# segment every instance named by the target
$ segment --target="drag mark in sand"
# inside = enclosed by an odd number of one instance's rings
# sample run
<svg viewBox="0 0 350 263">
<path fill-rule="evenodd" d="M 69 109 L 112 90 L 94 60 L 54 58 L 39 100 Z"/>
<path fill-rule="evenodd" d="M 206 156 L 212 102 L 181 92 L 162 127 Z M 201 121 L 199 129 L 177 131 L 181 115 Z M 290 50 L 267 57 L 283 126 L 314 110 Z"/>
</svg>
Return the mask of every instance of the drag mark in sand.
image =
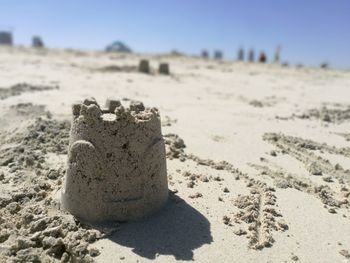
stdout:
<svg viewBox="0 0 350 263">
<path fill-rule="evenodd" d="M 321 151 L 325 151 L 331 154 L 337 154 L 342 155 L 346 157 L 350 157 L 350 148 L 348 147 L 339 147 L 331 146 L 325 143 L 321 143 L 313 141 L 314 140 L 305 139 L 298 137 L 289 136 L 285 135 L 279 134 L 280 137 L 283 137 L 283 139 L 286 143 L 290 144 L 294 144 L 301 148 L 312 151 L 318 150 Z M 337 134 L 344 137 L 346 137 L 346 135 L 341 134 Z"/>
<path fill-rule="evenodd" d="M 290 155 L 304 164 L 305 168 L 313 175 L 317 175 L 321 176 L 325 173 L 337 179 L 341 184 L 345 183 L 350 184 L 350 170 L 344 170 L 339 164 L 333 165 L 327 160 L 311 152 L 313 150 L 324 150 L 331 153 L 341 154 L 349 158 L 349 150 L 346 148 L 337 149 L 337 148 L 328 146 L 324 144 L 310 143 L 306 143 L 313 141 L 303 139 L 296 137 L 290 136 L 286 136 L 282 134 L 272 133 L 266 133 L 262 138 L 272 144 L 278 148 L 284 153 L 286 153 Z"/>
<path fill-rule="evenodd" d="M 277 221 L 276 218 L 282 216 L 276 209 L 276 197 L 274 194 L 274 188 L 268 187 L 265 183 L 249 178 L 247 186 L 251 189 L 249 195 L 243 196 L 238 196 L 234 202 L 234 205 L 240 209 L 240 212 L 234 215 L 233 220 L 240 225 L 243 221 L 248 224 L 248 231 L 251 231 L 248 235 L 249 241 L 249 248 L 261 250 L 266 247 L 271 247 L 274 242 L 272 234 L 274 230 L 279 230 L 284 231 L 288 229 L 287 225 L 283 220 Z M 244 231 L 241 230 L 236 232 L 238 235 Z"/>
<path fill-rule="evenodd" d="M 343 105 L 333 105 L 338 107 L 333 108 L 330 108 L 326 106 L 324 106 L 318 109 L 311 109 L 305 113 L 301 115 L 296 117 L 303 119 L 319 119 L 325 122 L 336 123 L 341 123 L 350 120 L 350 108 L 348 105 L 344 107 Z"/>
<path fill-rule="evenodd" d="M 325 205 L 324 207 L 331 213 L 336 213 L 335 209 L 342 208 L 349 208 L 349 202 L 348 198 L 350 193 L 346 187 L 341 188 L 341 193 L 337 193 L 331 189 L 328 185 L 318 185 L 314 183 L 308 179 L 303 179 L 299 178 L 295 175 L 288 173 L 281 168 L 277 170 L 273 170 L 269 167 L 264 165 L 250 164 L 250 166 L 261 172 L 262 175 L 268 176 L 274 180 L 276 187 L 284 189 L 288 188 L 292 188 L 297 190 L 311 195 L 317 198 Z"/>
<path fill-rule="evenodd" d="M 186 146 L 183 140 L 178 135 L 172 134 L 164 135 L 165 142 L 167 146 L 167 155 L 169 159 L 178 158 L 182 161 L 191 160 L 197 163 L 197 165 L 204 165 L 216 170 L 224 170 L 229 172 L 234 176 L 236 180 L 243 179 L 250 190 L 250 194 L 245 196 L 240 195 L 234 200 L 233 204 L 241 210 L 239 212 L 231 216 L 224 216 L 223 220 L 226 225 L 230 225 L 246 223 L 248 227 L 247 231 L 241 228 L 234 231 L 235 235 L 244 235 L 248 234 L 249 243 L 248 248 L 260 250 L 266 247 L 271 247 L 274 242 L 273 236 L 272 235 L 273 231 L 284 231 L 288 229 L 288 225 L 282 220 L 276 220 L 277 217 L 283 217 L 276 209 L 276 197 L 274 194 L 275 189 L 260 181 L 254 179 L 237 169 L 231 164 L 225 161 L 218 162 L 208 159 L 203 159 L 192 154 L 186 154 L 184 150 Z"/>
<path fill-rule="evenodd" d="M 70 123 L 57 121 L 44 116 L 32 122 L 21 132 L 6 136 L 1 143 L 4 147 L 0 148 L 0 181 L 8 185 L 10 190 L 0 197 L 0 212 L 1 216 L 0 233 L 0 243 L 5 248 L 1 253 L 0 257 L 10 260 L 15 260 L 24 262 L 31 258 L 42 261 L 53 259 L 64 261 L 77 261 L 92 262 L 94 257 L 101 253 L 95 248 L 89 245 L 109 234 L 113 229 L 100 231 L 81 224 L 71 216 L 60 209 L 60 204 L 54 199 L 54 195 L 61 187 L 65 166 L 61 164 L 53 169 L 47 158 L 49 154 L 62 155 L 67 154 L 68 138 Z M 251 190 L 251 194 L 241 200 L 240 211 L 236 219 L 237 222 L 247 222 L 251 249 L 260 249 L 272 245 L 273 241 L 272 235 L 274 230 L 287 229 L 287 225 L 277 221 L 276 217 L 282 216 L 276 211 L 276 197 L 273 193 L 273 189 L 241 172 L 228 162 L 218 162 L 208 159 L 203 159 L 191 154 L 185 154 L 185 142 L 175 134 L 164 135 L 168 159 L 176 158 L 182 161 L 190 160 L 194 161 L 199 165 L 204 165 L 216 170 L 227 170 L 236 180 L 243 179 Z M 198 198 L 201 196 L 199 192 L 193 198 Z M 209 179 L 201 178 L 204 183 Z"/>
</svg>

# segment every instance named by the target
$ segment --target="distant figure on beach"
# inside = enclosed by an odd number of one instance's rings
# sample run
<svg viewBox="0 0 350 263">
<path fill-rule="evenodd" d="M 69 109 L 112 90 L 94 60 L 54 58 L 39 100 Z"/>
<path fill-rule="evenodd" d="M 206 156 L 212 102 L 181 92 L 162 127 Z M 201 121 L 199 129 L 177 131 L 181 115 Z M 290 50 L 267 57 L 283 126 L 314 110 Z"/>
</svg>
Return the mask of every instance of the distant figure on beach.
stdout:
<svg viewBox="0 0 350 263">
<path fill-rule="evenodd" d="M 32 41 L 32 47 L 37 48 L 42 48 L 44 47 L 44 43 L 41 38 L 42 37 L 37 36 L 33 36 Z"/>
<path fill-rule="evenodd" d="M 202 58 L 207 58 L 205 59 L 209 58 L 209 54 L 207 50 L 202 50 L 201 55 Z"/>
<path fill-rule="evenodd" d="M 252 48 L 249 52 L 248 57 L 248 61 L 250 62 L 254 62 L 255 60 L 255 56 L 254 51 Z"/>
<path fill-rule="evenodd" d="M 7 31 L 3 31 L 1 32 L 0 33 L 0 45 L 5 45 L 12 46 L 13 44 L 13 42 L 12 33 Z"/>
<path fill-rule="evenodd" d="M 267 59 L 266 54 L 263 52 L 261 52 L 259 56 L 259 62 L 262 63 L 266 63 Z"/>
<path fill-rule="evenodd" d="M 280 61 L 280 56 L 281 48 L 282 47 L 278 46 L 275 51 L 274 58 L 274 63 L 279 63 Z"/>
<path fill-rule="evenodd" d="M 326 62 L 320 64 L 320 68 L 325 69 L 327 69 L 329 66 L 330 65 Z"/>
<path fill-rule="evenodd" d="M 237 56 L 238 61 L 244 61 L 244 52 L 243 48 L 240 48 L 238 51 L 238 58 Z"/>
<path fill-rule="evenodd" d="M 214 53 L 214 59 L 221 60 L 223 57 L 223 52 L 219 50 L 216 50 Z"/>
</svg>

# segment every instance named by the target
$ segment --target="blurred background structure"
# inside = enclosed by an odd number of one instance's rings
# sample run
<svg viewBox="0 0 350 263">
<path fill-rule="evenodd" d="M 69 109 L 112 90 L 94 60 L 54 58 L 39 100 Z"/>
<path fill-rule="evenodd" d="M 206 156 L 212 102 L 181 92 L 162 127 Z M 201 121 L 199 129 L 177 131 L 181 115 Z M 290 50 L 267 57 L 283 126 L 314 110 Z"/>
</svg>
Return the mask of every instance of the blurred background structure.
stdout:
<svg viewBox="0 0 350 263">
<path fill-rule="evenodd" d="M 9 29 L 5 30 L 0 30 L 0 45 L 4 45 L 11 46 L 13 45 L 13 38 L 11 30 L 7 30 Z"/>
<path fill-rule="evenodd" d="M 40 36 L 33 36 L 32 41 L 32 47 L 37 48 L 42 48 L 44 47 L 44 43 Z"/>
<path fill-rule="evenodd" d="M 209 58 L 209 54 L 207 50 L 202 50 L 201 55 L 201 57 L 206 59 Z"/>
<path fill-rule="evenodd" d="M 253 49 L 251 49 L 249 50 L 248 59 L 249 62 L 254 62 L 255 60 L 255 54 Z"/>
<path fill-rule="evenodd" d="M 243 48 L 240 48 L 238 51 L 238 56 L 237 60 L 242 61 L 244 61 L 244 52 Z"/>
<path fill-rule="evenodd" d="M 222 51 L 218 50 L 215 50 L 214 53 L 214 59 L 220 60 L 223 59 L 223 55 Z"/>
<path fill-rule="evenodd" d="M 334 68 L 350 68 L 350 15 L 350 1 L 346 0 L 329 1 L 311 0 L 307 1 L 301 0 L 289 1 L 269 0 L 265 1 L 255 0 L 184 0 L 172 1 L 152 0 L 146 1 L 98 0 L 52 1 L 40 0 L 32 1 L 13 0 L 2 2 L 0 12 L 0 23 L 15 27 L 14 45 L 29 45 L 33 33 L 42 36 L 48 47 L 104 50 L 106 46 L 116 40 L 129 46 L 136 52 L 161 53 L 177 50 L 176 52 L 199 56 L 203 47 L 210 53 L 220 49 L 227 59 L 237 60 L 237 50 L 241 47 L 253 47 L 257 50 L 264 50 L 271 62 L 276 61 L 276 46 L 283 45 L 283 52 L 278 53 L 278 61 L 293 64 L 302 63 L 307 66 L 318 66 L 326 60 Z M 252 60 L 253 54 L 247 53 L 245 59 Z"/>
<path fill-rule="evenodd" d="M 132 51 L 127 45 L 120 41 L 116 41 L 106 47 L 105 51 L 108 52 L 118 52 L 131 53 Z"/>
</svg>

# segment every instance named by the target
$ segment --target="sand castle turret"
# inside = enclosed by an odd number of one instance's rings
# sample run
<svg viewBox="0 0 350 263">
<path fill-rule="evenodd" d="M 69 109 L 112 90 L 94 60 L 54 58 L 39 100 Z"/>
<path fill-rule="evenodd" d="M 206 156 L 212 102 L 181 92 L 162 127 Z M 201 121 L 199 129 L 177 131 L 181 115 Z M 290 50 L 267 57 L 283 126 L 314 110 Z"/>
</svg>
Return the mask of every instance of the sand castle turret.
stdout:
<svg viewBox="0 0 350 263">
<path fill-rule="evenodd" d="M 147 73 L 150 73 L 150 68 L 149 61 L 144 59 L 142 59 L 141 61 L 140 59 L 139 66 L 139 72 L 145 73 L 149 74 Z"/>
<path fill-rule="evenodd" d="M 167 202 L 168 193 L 165 147 L 161 132 L 161 126 L 159 114 L 156 109 L 145 108 L 142 103 L 131 103 L 128 108 L 124 108 L 118 100 L 107 100 L 106 109 L 102 109 L 95 100 L 90 99 L 81 104 L 74 105 L 68 159 L 68 166 L 62 193 L 62 203 L 65 208 L 80 219 L 90 222 L 102 222 L 111 220 L 124 221 L 138 219 L 157 211 Z"/>
<path fill-rule="evenodd" d="M 167 63 L 161 63 L 159 64 L 159 68 L 158 70 L 159 74 L 168 75 L 170 74 L 169 64 Z"/>
</svg>

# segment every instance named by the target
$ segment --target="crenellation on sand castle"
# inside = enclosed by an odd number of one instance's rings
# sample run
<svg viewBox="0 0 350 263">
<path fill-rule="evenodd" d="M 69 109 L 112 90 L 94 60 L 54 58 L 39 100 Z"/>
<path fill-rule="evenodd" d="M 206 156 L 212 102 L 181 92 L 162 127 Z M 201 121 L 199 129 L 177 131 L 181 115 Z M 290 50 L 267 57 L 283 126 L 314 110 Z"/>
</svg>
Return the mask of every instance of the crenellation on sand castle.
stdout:
<svg viewBox="0 0 350 263">
<path fill-rule="evenodd" d="M 113 220 L 124 221 L 141 218 L 159 209 L 165 204 L 168 194 L 165 146 L 161 132 L 160 116 L 157 109 L 144 107 L 142 102 L 130 102 L 129 107 L 125 107 L 117 100 L 108 100 L 105 108 L 100 107 L 94 99 L 87 99 L 83 103 L 73 105 L 72 109 L 73 115 L 70 137 L 67 172 L 62 197 L 63 206 L 74 215 L 85 221 L 94 222 L 101 222 Z"/>
<path fill-rule="evenodd" d="M 107 99 L 106 103 L 106 107 L 107 109 L 110 113 L 114 112 L 116 108 L 121 106 L 121 102 L 118 100 Z"/>
</svg>

